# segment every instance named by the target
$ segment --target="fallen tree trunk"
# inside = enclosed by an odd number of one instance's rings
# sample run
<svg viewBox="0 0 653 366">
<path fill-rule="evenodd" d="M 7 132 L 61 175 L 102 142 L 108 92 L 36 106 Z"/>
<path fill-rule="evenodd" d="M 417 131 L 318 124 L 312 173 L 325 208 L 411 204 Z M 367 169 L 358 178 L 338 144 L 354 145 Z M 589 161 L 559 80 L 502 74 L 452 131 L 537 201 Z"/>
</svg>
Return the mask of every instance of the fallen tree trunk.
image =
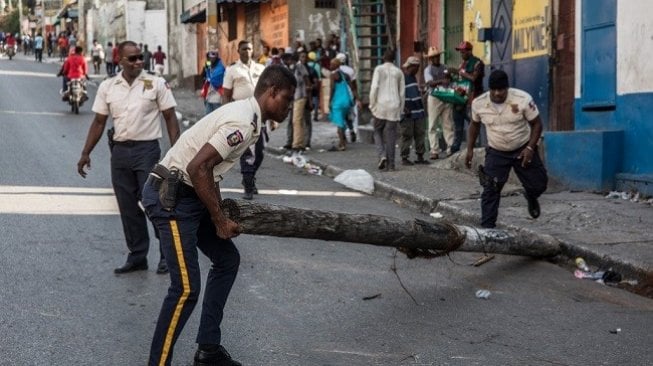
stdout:
<svg viewBox="0 0 653 366">
<path fill-rule="evenodd" d="M 239 200 L 225 199 L 222 203 L 223 210 L 230 219 L 240 224 L 243 232 L 249 234 L 312 239 L 358 243 L 401 248 L 409 257 L 440 255 L 454 250 L 461 251 L 518 255 L 536 257 L 549 257 L 560 253 L 560 244 L 553 238 L 522 231 L 510 231 L 495 229 L 482 229 L 443 222 L 428 222 L 418 219 L 407 221 L 384 216 L 365 214 L 351 214 L 295 208 L 264 203 L 256 203 Z"/>
</svg>

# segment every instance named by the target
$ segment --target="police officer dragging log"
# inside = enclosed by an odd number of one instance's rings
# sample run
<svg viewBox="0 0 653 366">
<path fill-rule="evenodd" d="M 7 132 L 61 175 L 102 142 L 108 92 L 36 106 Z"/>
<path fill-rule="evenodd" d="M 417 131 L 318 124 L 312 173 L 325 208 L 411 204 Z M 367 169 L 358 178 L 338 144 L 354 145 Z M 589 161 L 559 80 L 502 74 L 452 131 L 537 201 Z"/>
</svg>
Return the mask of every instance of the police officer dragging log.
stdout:
<svg viewBox="0 0 653 366">
<path fill-rule="evenodd" d="M 175 143 L 180 133 L 175 111 L 176 102 L 165 79 L 143 72 L 143 55 L 135 42 L 124 41 L 118 47 L 122 72 L 100 84 L 92 109 L 95 113 L 77 168 L 80 175 L 85 178 L 87 174 L 86 168 L 91 169 L 90 154 L 103 134 L 107 120 L 111 117 L 113 121 L 113 128 L 108 131 L 111 154 L 111 178 L 119 209 L 126 241 L 129 253 L 125 264 L 113 271 L 118 274 L 148 269 L 147 258 L 150 241 L 145 213 L 139 206 L 143 187 L 150 171 L 160 158 L 161 152 L 158 140 L 162 135 L 160 117 L 163 115 L 171 145 Z M 161 259 L 157 268 L 157 273 L 168 273 L 166 264 L 161 251 Z"/>
<path fill-rule="evenodd" d="M 482 211 L 481 226 L 487 228 L 495 228 L 497 219 L 501 191 L 508 178 L 511 169 L 513 169 L 524 188 L 530 216 L 536 219 L 540 214 L 539 196 L 547 189 L 547 172 L 539 156 L 537 147 L 543 129 L 537 106 L 530 95 L 524 91 L 514 88 L 510 88 L 507 74 L 502 70 L 494 70 L 489 77 L 489 90 L 472 101 L 472 121 L 468 132 L 466 162 L 466 166 L 470 169 L 473 156 L 473 143 L 478 137 L 481 123 L 486 126 L 488 142 L 485 158 L 485 166 L 479 166 L 479 176 L 483 190 L 481 197 L 481 207 Z"/>
<path fill-rule="evenodd" d="M 220 326 L 224 307 L 237 273 L 241 257 L 231 238 L 241 233 L 238 224 L 226 218 L 220 207 L 222 198 L 219 186 L 222 176 L 234 166 L 242 155 L 259 138 L 265 120 L 284 121 L 292 105 L 296 81 L 292 72 L 280 65 L 271 65 L 263 71 L 251 97 L 226 104 L 204 117 L 184 133 L 150 174 L 143 190 L 143 205 L 149 217 L 159 230 L 161 244 L 170 272 L 171 283 L 161 308 L 154 334 L 149 357 L 149 366 L 171 365 L 175 343 L 198 301 L 201 288 L 201 279 L 197 248 L 213 262 L 207 277 L 196 342 L 198 346 L 194 359 L 195 366 L 222 365 L 242 365 L 230 356 L 222 345 Z"/>
</svg>

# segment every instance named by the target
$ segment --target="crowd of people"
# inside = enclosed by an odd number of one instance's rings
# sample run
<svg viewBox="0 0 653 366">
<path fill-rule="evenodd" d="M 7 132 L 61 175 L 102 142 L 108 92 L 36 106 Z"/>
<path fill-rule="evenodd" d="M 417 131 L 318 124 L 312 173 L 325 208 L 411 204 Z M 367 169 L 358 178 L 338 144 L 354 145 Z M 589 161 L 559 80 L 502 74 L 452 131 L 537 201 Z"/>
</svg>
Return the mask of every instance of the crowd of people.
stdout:
<svg viewBox="0 0 653 366">
<path fill-rule="evenodd" d="M 311 148 L 312 122 L 327 118 L 336 128 L 337 143 L 332 151 L 346 151 L 348 142 L 355 141 L 358 113 L 361 103 L 356 83 L 356 71 L 347 64 L 347 56 L 339 50 L 337 37 L 331 37 L 323 48 L 321 40 L 282 49 L 264 47 L 262 54 L 255 58 L 253 42 L 245 40 L 238 42 L 238 60 L 226 66 L 216 50 L 207 51 L 201 95 L 205 103 L 205 116 L 182 134 L 175 114 L 176 101 L 162 74 L 166 56 L 159 46 L 153 55 L 145 45 L 129 41 L 102 46 L 94 40 L 90 54 L 96 74 L 104 60 L 108 76 L 100 85 L 92 108 L 95 115 L 77 166 L 80 176 L 87 177 L 91 153 L 103 135 L 111 115 L 113 127 L 108 130 L 111 159 L 111 176 L 129 252 L 125 263 L 113 271 L 120 275 L 148 269 L 147 256 L 149 249 L 148 219 L 154 224 L 160 255 L 157 273 L 170 275 L 170 287 L 161 307 L 151 344 L 149 365 L 170 364 L 175 343 L 199 299 L 201 283 L 197 248 L 213 262 L 206 282 L 194 361 L 196 365 L 210 364 L 239 365 L 221 344 L 221 324 L 224 308 L 240 264 L 240 255 L 232 239 L 240 234 L 240 227 L 222 213 L 220 185 L 223 175 L 239 162 L 245 199 L 252 200 L 257 193 L 256 174 L 263 161 L 263 150 L 269 133 L 285 122 L 288 133 L 285 147 L 290 154 L 301 154 Z M 397 140 L 402 165 L 428 165 L 429 161 L 453 154 L 460 149 L 466 120 L 470 121 L 465 162 L 470 167 L 477 141 L 484 125 L 487 137 L 485 164 L 479 171 L 483 192 L 481 201 L 482 227 L 491 228 L 496 224 L 501 190 L 513 168 L 525 188 L 529 215 L 539 217 L 538 197 L 546 190 L 547 175 L 536 148 L 543 131 L 538 110 L 530 95 L 510 86 L 506 73 L 496 69 L 489 77 L 489 93 L 483 90 L 484 64 L 473 53 L 472 43 L 462 41 L 457 48 L 463 61 L 458 67 L 447 67 L 440 62 L 442 52 L 432 47 L 423 56 L 429 61 L 424 65 L 421 57 L 411 56 L 396 66 L 396 51 L 388 48 L 383 57 L 383 62 L 374 69 L 369 94 L 369 104 L 380 171 L 396 170 L 395 153 Z M 63 70 L 87 73 L 81 47 L 77 46 L 66 57 Z M 164 121 L 171 147 L 162 159 L 159 140 L 163 135 L 161 117 Z M 418 75 L 423 66 L 423 86 Z M 132 103 L 141 103 L 137 108 L 127 108 Z M 412 148 L 417 158 L 410 160 Z"/>
</svg>

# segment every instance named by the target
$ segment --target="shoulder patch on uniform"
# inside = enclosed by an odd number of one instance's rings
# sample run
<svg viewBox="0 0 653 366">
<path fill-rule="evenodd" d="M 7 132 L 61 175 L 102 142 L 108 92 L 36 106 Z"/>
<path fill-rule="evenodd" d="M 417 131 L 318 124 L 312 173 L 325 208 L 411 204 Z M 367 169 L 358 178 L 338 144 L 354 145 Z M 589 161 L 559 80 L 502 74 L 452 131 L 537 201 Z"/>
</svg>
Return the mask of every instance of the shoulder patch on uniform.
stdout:
<svg viewBox="0 0 653 366">
<path fill-rule="evenodd" d="M 531 109 L 531 110 L 535 111 L 537 108 L 535 103 L 533 103 L 535 102 L 531 100 L 528 105 Z"/>
<path fill-rule="evenodd" d="M 238 130 L 236 130 L 236 131 L 227 136 L 227 142 L 229 146 L 233 147 L 238 145 L 243 142 L 244 139 L 242 133 Z"/>
</svg>

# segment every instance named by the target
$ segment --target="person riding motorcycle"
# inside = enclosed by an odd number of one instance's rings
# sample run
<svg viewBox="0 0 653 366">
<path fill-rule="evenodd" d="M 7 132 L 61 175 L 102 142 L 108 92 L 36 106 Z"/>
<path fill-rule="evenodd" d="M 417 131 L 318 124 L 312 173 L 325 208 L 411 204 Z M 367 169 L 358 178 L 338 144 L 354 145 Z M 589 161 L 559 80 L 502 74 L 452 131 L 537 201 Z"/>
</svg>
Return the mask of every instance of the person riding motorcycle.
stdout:
<svg viewBox="0 0 653 366">
<path fill-rule="evenodd" d="M 6 46 L 6 51 L 8 55 L 13 56 L 15 53 L 16 44 L 16 40 L 12 34 L 8 32 L 6 38 L 5 42 Z"/>
<path fill-rule="evenodd" d="M 61 75 L 63 75 L 67 85 L 69 80 L 76 79 L 80 79 L 84 78 L 89 79 L 88 74 L 88 68 L 86 60 L 83 55 L 83 49 L 80 45 L 74 48 L 75 52 L 70 54 L 66 59 L 62 67 Z M 88 99 L 86 92 L 85 83 L 82 82 L 83 94 L 82 93 L 81 104 Z M 70 88 L 67 87 L 63 94 L 62 100 L 67 101 L 70 95 Z"/>
</svg>

